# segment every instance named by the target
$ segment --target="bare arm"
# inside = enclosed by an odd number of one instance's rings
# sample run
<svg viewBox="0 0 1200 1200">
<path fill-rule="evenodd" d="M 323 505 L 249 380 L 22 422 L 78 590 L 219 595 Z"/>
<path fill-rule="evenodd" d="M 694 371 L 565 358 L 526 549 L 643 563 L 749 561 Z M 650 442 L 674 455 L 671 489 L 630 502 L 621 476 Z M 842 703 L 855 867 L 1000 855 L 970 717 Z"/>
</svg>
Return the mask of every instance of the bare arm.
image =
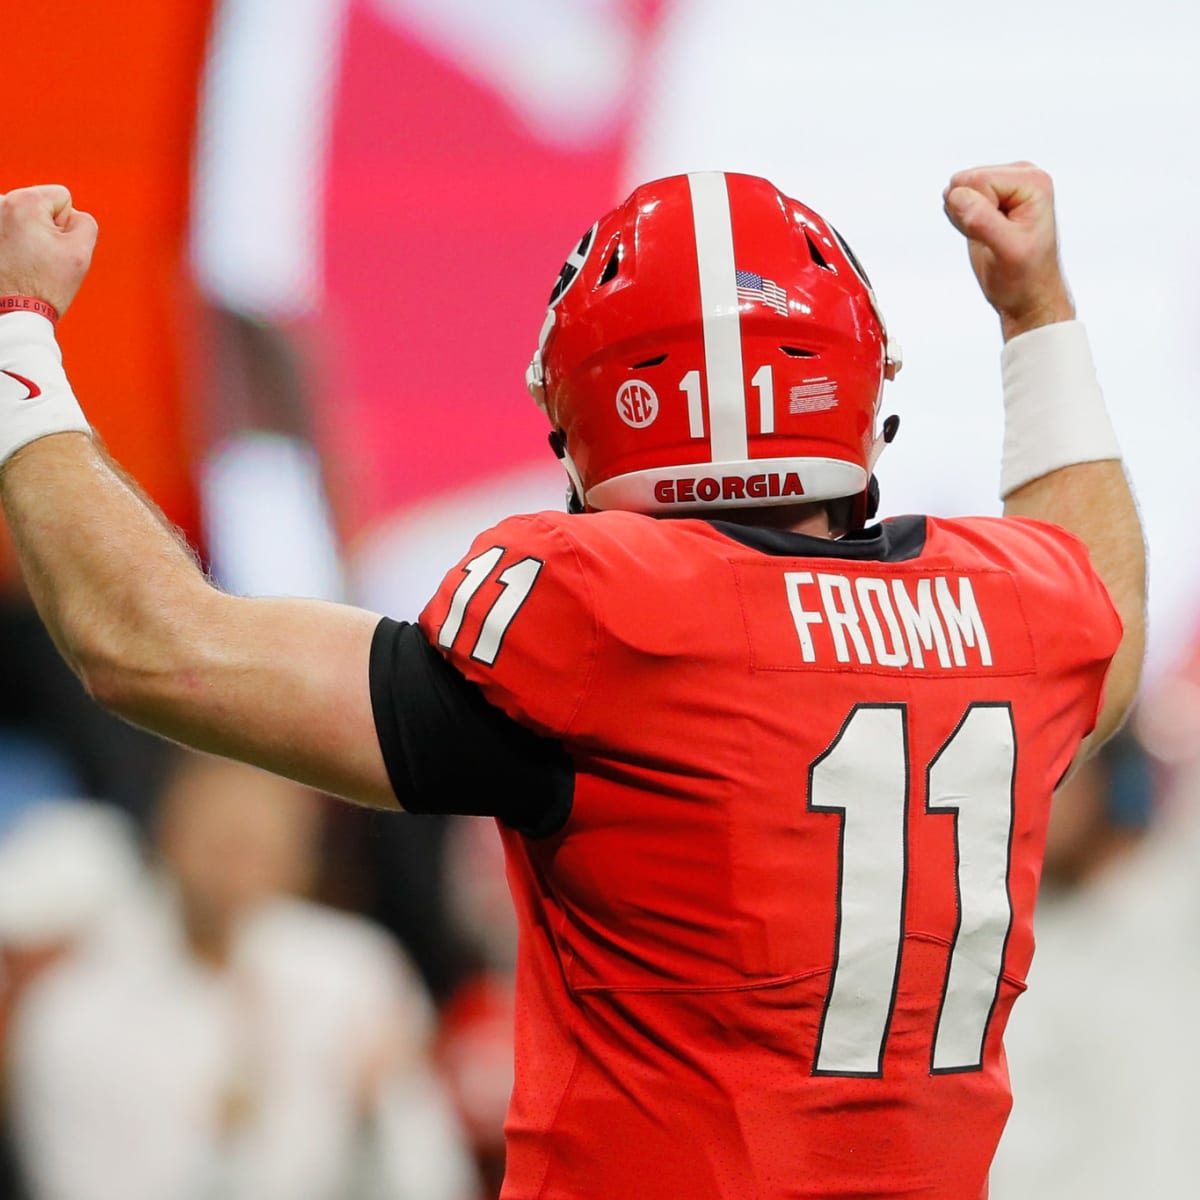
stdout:
<svg viewBox="0 0 1200 1200">
<path fill-rule="evenodd" d="M 0 493 L 32 597 L 61 652 L 99 702 L 134 723 L 189 746 L 243 760 L 362 803 L 395 807 L 374 729 L 368 686 L 368 652 L 378 617 L 358 609 L 303 600 L 238 598 L 211 588 L 191 556 L 83 434 L 66 433 L 37 440 L 17 453 L 0 474 Z"/>
<path fill-rule="evenodd" d="M 1005 501 L 1005 515 L 1032 517 L 1056 523 L 1082 539 L 1088 546 L 1093 565 L 1106 586 L 1124 626 L 1123 637 L 1108 672 L 1103 705 L 1094 731 L 1081 747 L 1079 758 L 1087 758 L 1122 725 L 1134 700 L 1140 682 L 1145 645 L 1146 569 L 1144 543 L 1140 521 L 1122 464 L 1118 460 L 1081 463 L 1052 472 L 1011 493 Z"/>
<path fill-rule="evenodd" d="M 0 496 L 32 597 L 59 649 L 93 695 L 128 720 L 183 743 L 253 763 L 362 803 L 396 807 L 374 730 L 368 683 L 368 652 L 378 617 L 356 609 L 302 600 L 249 599 L 227 596 L 210 585 L 187 550 L 148 502 L 124 479 L 85 433 L 57 433 L 24 445 L 0 469 Z M 66 189 L 32 189 L 0 198 L 0 292 L 38 295 L 63 312 L 86 272 L 95 225 L 71 209 Z"/>
<path fill-rule="evenodd" d="M 956 173 L 945 193 L 946 212 L 953 224 L 967 237 L 972 265 L 984 293 L 999 315 L 1005 342 L 1045 325 L 1074 319 L 1076 313 L 1059 264 L 1052 186 L 1049 176 L 1028 163 L 982 168 Z M 1055 523 L 1080 538 L 1088 547 L 1093 566 L 1105 584 L 1124 625 L 1123 638 L 1109 670 L 1103 704 L 1095 730 L 1082 746 L 1078 758 L 1088 757 L 1121 726 L 1132 704 L 1140 681 L 1145 641 L 1146 558 L 1141 523 L 1122 463 L 1113 459 L 1079 463 L 1049 472 L 1018 487 L 1005 496 L 1005 515 L 1031 517 Z"/>
</svg>

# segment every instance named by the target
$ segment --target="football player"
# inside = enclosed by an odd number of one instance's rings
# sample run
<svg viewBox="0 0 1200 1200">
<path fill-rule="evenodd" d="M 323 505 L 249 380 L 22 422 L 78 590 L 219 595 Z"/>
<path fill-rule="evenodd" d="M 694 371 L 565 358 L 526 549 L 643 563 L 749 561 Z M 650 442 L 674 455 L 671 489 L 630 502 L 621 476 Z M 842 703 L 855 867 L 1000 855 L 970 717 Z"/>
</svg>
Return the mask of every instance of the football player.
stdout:
<svg viewBox="0 0 1200 1200">
<path fill-rule="evenodd" d="M 1136 689 L 1143 647 L 1144 557 L 1140 528 L 1086 344 L 1059 266 L 1051 183 L 1037 168 L 1021 163 L 955 175 L 944 201 L 1004 331 L 1003 519 L 905 517 L 874 524 L 874 464 L 896 421 L 878 422 L 882 386 L 901 365 L 863 270 L 830 224 L 759 178 L 705 172 L 648 183 L 584 235 L 556 281 L 528 378 L 569 478 L 571 512 L 512 517 L 479 536 L 415 624 L 303 600 L 223 596 L 93 441 L 64 374 L 52 329 L 85 274 L 96 226 L 58 186 L 11 192 L 0 205 L 0 490 L 34 600 L 61 649 L 98 700 L 167 737 L 265 766 L 366 804 L 497 817 L 520 921 L 516 1082 L 507 1125 L 506 1200 L 870 1197 L 977 1200 L 1010 1104 L 1002 1031 L 1025 981 L 1048 809 L 1057 783 L 1119 725 Z"/>
</svg>

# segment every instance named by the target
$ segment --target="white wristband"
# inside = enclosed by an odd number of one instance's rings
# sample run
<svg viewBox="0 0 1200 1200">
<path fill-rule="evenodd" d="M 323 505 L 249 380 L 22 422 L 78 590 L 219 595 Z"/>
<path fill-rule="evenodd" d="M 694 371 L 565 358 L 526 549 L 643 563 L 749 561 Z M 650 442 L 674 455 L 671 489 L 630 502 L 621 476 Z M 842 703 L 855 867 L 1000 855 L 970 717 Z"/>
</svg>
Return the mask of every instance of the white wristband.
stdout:
<svg viewBox="0 0 1200 1200">
<path fill-rule="evenodd" d="M 1085 328 L 1081 322 L 1071 321 L 1043 326 L 1011 339 L 1002 350 L 1002 365 L 1005 423 L 1000 489 L 1001 500 L 1021 486 L 1052 471 L 1079 463 L 1121 458 L 1121 452 L 1106 407 L 1093 362 Z"/>
<path fill-rule="evenodd" d="M 61 352 L 54 335 L 54 326 L 44 317 L 31 312 L 11 312 L 0 315 L 0 465 L 25 444 L 51 434 L 70 431 L 89 432 L 90 428 L 75 398 L 63 368 Z"/>
</svg>

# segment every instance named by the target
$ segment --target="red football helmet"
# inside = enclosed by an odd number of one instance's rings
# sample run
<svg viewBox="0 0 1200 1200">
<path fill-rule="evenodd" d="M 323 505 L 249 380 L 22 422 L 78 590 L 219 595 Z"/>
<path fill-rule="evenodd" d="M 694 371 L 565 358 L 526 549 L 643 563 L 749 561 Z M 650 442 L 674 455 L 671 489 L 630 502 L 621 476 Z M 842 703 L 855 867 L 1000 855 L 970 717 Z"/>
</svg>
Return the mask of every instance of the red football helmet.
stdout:
<svg viewBox="0 0 1200 1200">
<path fill-rule="evenodd" d="M 552 443 L 569 473 L 577 507 L 655 513 L 857 497 L 852 522 L 859 525 L 871 514 L 868 493 L 874 461 L 898 423 L 891 417 L 878 437 L 875 423 L 883 385 L 900 368 L 899 348 L 890 343 L 868 280 L 840 235 L 818 215 L 759 177 L 705 171 L 644 184 L 585 234 L 559 274 L 527 378 L 530 390 L 553 424 Z"/>
</svg>

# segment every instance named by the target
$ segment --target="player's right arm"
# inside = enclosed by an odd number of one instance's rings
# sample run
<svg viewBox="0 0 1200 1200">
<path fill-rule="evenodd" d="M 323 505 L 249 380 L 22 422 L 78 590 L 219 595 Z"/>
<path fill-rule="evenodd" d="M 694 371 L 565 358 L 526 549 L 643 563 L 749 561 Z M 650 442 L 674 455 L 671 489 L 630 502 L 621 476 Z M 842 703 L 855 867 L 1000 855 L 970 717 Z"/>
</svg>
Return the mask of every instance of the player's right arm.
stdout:
<svg viewBox="0 0 1200 1200">
<path fill-rule="evenodd" d="M 1032 362 L 1035 385 L 1020 398 L 1026 407 L 1019 415 L 1009 408 L 1002 490 L 1006 516 L 1037 518 L 1058 525 L 1082 540 L 1123 624 L 1123 634 L 1108 673 L 1103 702 L 1094 730 L 1076 758 L 1087 757 L 1118 729 L 1132 705 L 1140 679 L 1145 643 L 1146 557 L 1141 524 L 1126 474 L 1110 436 L 1101 404 L 1096 421 L 1088 421 L 1089 407 L 1100 399 L 1079 327 L 1040 334 L 1034 332 L 1075 319 L 1075 310 L 1059 261 L 1052 184 L 1047 174 L 1027 162 L 965 170 L 953 176 L 943 198 L 948 218 L 967 239 L 972 266 L 986 298 L 1000 316 L 1005 344 L 1006 389 L 1025 387 L 1016 376 Z M 1029 404 L 1045 396 L 1045 411 L 1029 412 Z"/>
<path fill-rule="evenodd" d="M 93 440 L 63 374 L 46 309 L 64 313 L 88 270 L 96 223 L 75 209 L 65 188 L 53 186 L 0 195 L 0 295 L 36 312 L 0 312 L 0 497 L 32 599 L 60 651 L 95 699 L 135 724 L 182 743 L 259 766 L 345 798 L 377 807 L 488 814 L 535 836 L 562 825 L 572 799 L 571 766 L 555 737 L 565 719 L 539 702 L 527 715 L 541 737 L 487 702 L 479 686 L 440 655 L 463 641 L 462 661 L 493 660 L 512 620 L 557 544 L 530 543 L 512 521 L 484 556 L 499 572 L 485 604 L 467 604 L 485 577 L 470 576 L 478 551 L 448 580 L 435 604 L 462 600 L 454 625 L 464 636 L 450 636 L 446 611 L 429 633 L 352 607 L 299 599 L 231 597 L 210 585 L 190 552 L 136 487 Z M 577 612 L 570 571 L 549 571 L 525 613 L 533 632 L 529 663 L 538 665 L 537 631 L 551 628 L 545 611 Z M 585 657 L 569 636 L 554 645 L 575 668 Z M 512 609 L 498 603 L 500 592 L 520 601 Z M 490 658 L 479 649 L 491 638 L 497 643 Z"/>
<path fill-rule="evenodd" d="M 31 596 L 59 649 L 93 695 L 125 718 L 179 742 L 249 762 L 363 803 L 393 807 L 397 805 L 374 730 L 367 668 L 379 617 L 352 608 L 290 599 L 251 600 L 223 594 L 209 584 L 188 550 L 91 438 L 62 374 L 48 319 L 35 313 L 0 313 L 0 497 Z M 74 209 L 66 189 L 50 186 L 0 195 L 0 297 L 28 298 L 59 313 L 66 311 L 88 268 L 97 227 L 91 217 Z"/>
<path fill-rule="evenodd" d="M 86 434 L 61 433 L 29 443 L 0 468 L 0 494 L 30 592 L 61 653 L 95 698 L 125 719 L 180 743 L 251 763 L 358 802 L 383 807 L 397 806 L 375 735 L 368 685 L 368 665 L 378 616 L 351 607 L 297 599 L 228 596 L 209 584 L 188 550 Z"/>
</svg>

